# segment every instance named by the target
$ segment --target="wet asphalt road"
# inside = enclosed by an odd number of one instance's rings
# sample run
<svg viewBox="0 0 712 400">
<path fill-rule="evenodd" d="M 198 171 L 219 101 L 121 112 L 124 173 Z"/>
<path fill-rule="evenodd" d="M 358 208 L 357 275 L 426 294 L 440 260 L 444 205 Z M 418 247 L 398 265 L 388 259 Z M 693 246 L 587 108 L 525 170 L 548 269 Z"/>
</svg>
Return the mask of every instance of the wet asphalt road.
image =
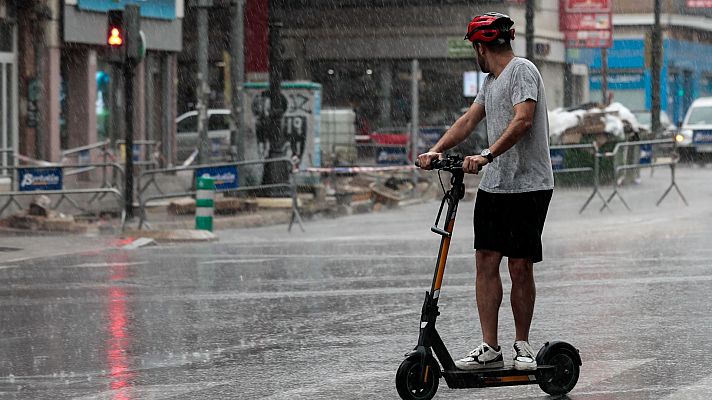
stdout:
<svg viewBox="0 0 712 400">
<path fill-rule="evenodd" d="M 438 204 L 429 203 L 373 214 L 306 222 L 307 233 L 286 233 L 285 226 L 220 232 L 221 241 L 213 244 L 165 245 L 129 251 L 112 249 L 0 264 L 0 399 L 395 399 L 394 375 L 404 353 L 415 345 L 423 295 L 431 281 L 439 237 L 429 232 Z M 579 348 L 584 362 L 579 382 L 569 399 L 709 399 L 712 392 L 712 371 L 709 358 L 712 342 L 712 169 L 691 168 L 680 171 L 680 185 L 691 204 L 688 208 L 671 194 L 660 209 L 652 205 L 665 187 L 664 172 L 623 191 L 633 210 L 631 214 L 614 201 L 612 212 L 597 213 L 598 200 L 582 216 L 576 213 L 588 194 L 586 190 L 556 190 L 545 232 L 545 261 L 536 267 L 538 296 L 531 336 L 534 348 L 554 339 L 566 340 Z M 480 342 L 479 325 L 474 306 L 471 218 L 471 202 L 461 206 L 443 286 L 439 331 L 453 356 L 461 356 Z M 549 399 L 537 386 L 451 391 L 442 380 L 437 399 Z M 500 316 L 500 340 L 508 357 L 513 334 L 506 268 L 502 268 L 506 296 Z"/>
</svg>

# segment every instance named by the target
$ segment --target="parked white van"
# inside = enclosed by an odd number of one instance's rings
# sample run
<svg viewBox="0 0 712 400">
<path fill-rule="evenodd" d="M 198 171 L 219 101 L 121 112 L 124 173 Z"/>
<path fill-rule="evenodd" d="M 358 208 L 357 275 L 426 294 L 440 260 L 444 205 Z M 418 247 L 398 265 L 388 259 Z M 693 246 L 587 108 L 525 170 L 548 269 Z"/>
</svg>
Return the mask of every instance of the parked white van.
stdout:
<svg viewBox="0 0 712 400">
<path fill-rule="evenodd" d="M 692 153 L 712 153 L 712 97 L 697 98 L 690 107 L 686 115 L 680 132 L 676 138 L 678 145 L 682 151 L 686 149 Z"/>
<path fill-rule="evenodd" d="M 229 159 L 230 143 L 230 132 L 231 112 L 227 109 L 208 109 L 208 133 L 210 156 L 211 161 L 220 161 Z M 198 111 L 190 111 L 181 115 L 176 118 L 176 128 L 177 159 L 179 163 L 187 159 L 198 146 L 199 142 L 199 137 L 197 129 L 198 115 Z"/>
</svg>

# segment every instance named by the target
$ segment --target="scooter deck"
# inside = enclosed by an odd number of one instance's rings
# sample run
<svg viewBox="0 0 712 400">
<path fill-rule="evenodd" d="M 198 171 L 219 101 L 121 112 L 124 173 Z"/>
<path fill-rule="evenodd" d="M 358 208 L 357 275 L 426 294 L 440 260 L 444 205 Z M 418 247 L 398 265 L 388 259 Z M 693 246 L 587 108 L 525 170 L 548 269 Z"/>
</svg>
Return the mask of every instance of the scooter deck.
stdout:
<svg viewBox="0 0 712 400">
<path fill-rule="evenodd" d="M 555 367 L 546 365 L 539 366 L 534 370 L 516 370 L 510 364 L 503 367 L 473 370 L 456 370 L 442 371 L 442 375 L 445 379 L 448 387 L 455 389 L 460 388 L 476 388 L 535 384 L 541 377 L 543 372 L 552 371 Z"/>
</svg>

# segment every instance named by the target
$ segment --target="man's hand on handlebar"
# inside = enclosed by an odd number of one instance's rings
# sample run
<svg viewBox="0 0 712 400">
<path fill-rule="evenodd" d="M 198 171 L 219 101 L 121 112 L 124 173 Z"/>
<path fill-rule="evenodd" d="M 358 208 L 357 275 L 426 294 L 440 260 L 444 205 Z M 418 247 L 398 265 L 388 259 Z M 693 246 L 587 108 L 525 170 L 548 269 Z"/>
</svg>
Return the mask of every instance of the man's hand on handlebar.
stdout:
<svg viewBox="0 0 712 400">
<path fill-rule="evenodd" d="M 429 170 L 432 169 L 432 165 L 431 165 L 433 161 L 441 158 L 442 153 L 432 151 L 428 151 L 428 152 L 418 155 L 417 164 L 421 169 Z"/>
<path fill-rule="evenodd" d="M 479 155 L 475 155 L 471 156 L 465 156 L 463 163 L 463 170 L 465 173 L 476 174 L 481 170 L 483 166 L 489 163 L 488 162 L 487 158 Z"/>
</svg>

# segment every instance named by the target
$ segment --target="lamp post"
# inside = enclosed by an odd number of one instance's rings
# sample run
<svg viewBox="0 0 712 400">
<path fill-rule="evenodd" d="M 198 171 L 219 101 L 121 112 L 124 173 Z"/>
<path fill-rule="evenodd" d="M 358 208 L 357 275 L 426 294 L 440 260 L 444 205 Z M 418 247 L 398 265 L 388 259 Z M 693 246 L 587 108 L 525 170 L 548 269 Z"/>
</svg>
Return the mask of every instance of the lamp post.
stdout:
<svg viewBox="0 0 712 400">
<path fill-rule="evenodd" d="M 269 143 L 268 159 L 282 158 L 286 156 L 286 137 L 281 128 L 282 118 L 287 108 L 287 99 L 281 94 L 282 72 L 283 61 L 282 56 L 281 31 L 283 24 L 276 18 L 276 0 L 269 0 L 269 83 L 268 96 L 269 100 L 268 111 L 269 118 L 266 136 Z M 284 163 L 267 163 L 264 168 L 263 185 L 287 183 L 291 166 Z M 273 189 L 269 191 L 273 197 L 282 197 L 290 195 L 286 189 Z"/>
</svg>

